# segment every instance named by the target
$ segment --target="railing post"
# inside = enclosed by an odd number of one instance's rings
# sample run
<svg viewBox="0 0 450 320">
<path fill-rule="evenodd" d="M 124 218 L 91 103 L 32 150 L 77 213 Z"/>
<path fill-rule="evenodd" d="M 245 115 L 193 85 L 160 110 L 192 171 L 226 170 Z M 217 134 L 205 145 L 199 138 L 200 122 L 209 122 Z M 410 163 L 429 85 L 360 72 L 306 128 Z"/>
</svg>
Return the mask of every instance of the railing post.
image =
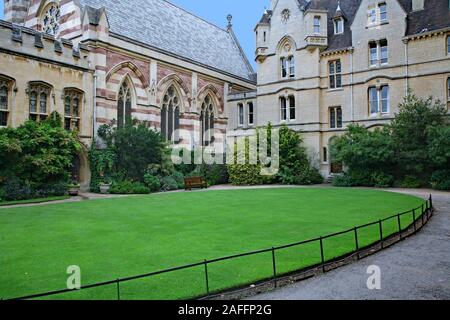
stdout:
<svg viewBox="0 0 450 320">
<path fill-rule="evenodd" d="M 120 283 L 119 279 L 116 280 L 117 296 L 117 300 L 119 301 L 121 300 L 120 293 Z"/>
<path fill-rule="evenodd" d="M 320 246 L 321 254 L 322 270 L 324 274 L 325 272 L 325 263 L 324 252 L 323 241 L 323 237 L 320 237 Z"/>
<path fill-rule="evenodd" d="M 356 226 L 354 229 L 355 245 L 355 252 L 358 252 L 359 250 L 358 232 L 358 228 Z"/>
<path fill-rule="evenodd" d="M 416 211 L 417 210 L 413 209 L 413 216 L 414 230 L 415 234 L 417 231 L 416 216 Z"/>
<path fill-rule="evenodd" d="M 210 293 L 209 284 L 208 267 L 208 262 L 205 258 L 204 263 L 205 279 L 206 288 L 207 294 L 208 296 Z"/>
<path fill-rule="evenodd" d="M 379 220 L 379 227 L 380 237 L 381 247 L 383 250 L 384 246 L 384 240 L 383 233 L 382 224 L 382 220 Z"/>
<path fill-rule="evenodd" d="M 401 221 L 401 217 L 399 213 L 397 216 L 399 231 L 400 240 L 402 240 L 402 236 Z"/>
<path fill-rule="evenodd" d="M 272 257 L 273 273 L 273 278 L 275 289 L 277 286 L 277 279 L 276 281 L 277 275 L 276 264 L 275 249 L 276 248 L 272 247 Z"/>
<path fill-rule="evenodd" d="M 433 207 L 433 200 L 432 195 L 431 193 L 429 199 L 430 205 L 430 209 L 434 208 Z"/>
<path fill-rule="evenodd" d="M 421 217 L 422 221 L 422 228 L 424 224 L 424 219 L 425 211 L 424 204 L 422 204 L 422 213 Z"/>
</svg>

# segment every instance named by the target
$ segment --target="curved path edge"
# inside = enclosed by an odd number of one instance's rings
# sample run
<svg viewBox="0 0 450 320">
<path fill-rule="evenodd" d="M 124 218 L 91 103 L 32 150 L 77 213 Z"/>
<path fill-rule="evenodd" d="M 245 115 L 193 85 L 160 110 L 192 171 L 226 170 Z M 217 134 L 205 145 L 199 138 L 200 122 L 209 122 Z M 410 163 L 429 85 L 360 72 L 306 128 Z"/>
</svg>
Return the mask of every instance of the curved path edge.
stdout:
<svg viewBox="0 0 450 320">
<path fill-rule="evenodd" d="M 428 190 L 389 189 L 389 191 L 409 194 L 426 198 L 432 193 L 435 211 L 433 217 L 420 232 L 407 238 L 407 239 L 373 255 L 318 276 L 277 289 L 265 293 L 254 295 L 249 299 L 256 300 L 445 300 L 450 299 L 450 193 Z M 368 273 L 368 268 L 375 266 L 380 268 L 381 289 L 368 289 L 367 282 L 371 274 Z"/>
</svg>

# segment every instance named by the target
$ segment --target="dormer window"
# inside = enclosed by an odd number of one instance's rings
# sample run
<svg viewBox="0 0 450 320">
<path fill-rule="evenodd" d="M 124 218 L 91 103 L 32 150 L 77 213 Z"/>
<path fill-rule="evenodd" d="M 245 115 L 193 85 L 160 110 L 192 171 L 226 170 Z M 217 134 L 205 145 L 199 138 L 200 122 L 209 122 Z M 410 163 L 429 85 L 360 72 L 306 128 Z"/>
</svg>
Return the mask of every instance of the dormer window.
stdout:
<svg viewBox="0 0 450 320">
<path fill-rule="evenodd" d="M 368 24 L 369 26 L 386 23 L 388 20 L 387 3 L 383 2 L 375 6 L 372 6 L 368 8 Z"/>
<path fill-rule="evenodd" d="M 60 9 L 58 5 L 54 3 L 52 3 L 43 11 L 42 22 L 42 29 L 45 33 L 56 36 L 59 30 Z"/>
<path fill-rule="evenodd" d="M 339 19 L 335 19 L 334 24 L 334 30 L 335 34 L 343 34 L 344 32 L 344 22 L 343 18 L 337 18 Z"/>
</svg>

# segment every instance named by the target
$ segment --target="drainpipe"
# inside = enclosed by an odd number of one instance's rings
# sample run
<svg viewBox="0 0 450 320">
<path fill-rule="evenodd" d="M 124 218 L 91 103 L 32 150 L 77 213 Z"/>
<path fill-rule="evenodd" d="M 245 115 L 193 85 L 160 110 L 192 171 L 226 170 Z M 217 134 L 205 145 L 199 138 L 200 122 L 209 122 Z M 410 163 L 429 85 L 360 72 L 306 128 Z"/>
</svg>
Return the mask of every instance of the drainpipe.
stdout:
<svg viewBox="0 0 450 320">
<path fill-rule="evenodd" d="M 96 130 L 97 114 L 97 104 L 96 106 L 97 99 L 96 95 L 97 87 L 97 80 L 98 78 L 97 71 L 95 71 L 94 76 L 93 96 L 93 133 L 92 137 L 95 138 L 96 134 Z"/>
<path fill-rule="evenodd" d="M 403 39 L 403 43 L 405 44 L 404 49 L 405 47 L 405 66 L 406 70 L 405 77 L 406 81 L 405 79 L 406 86 L 405 89 L 405 96 L 409 95 L 408 94 L 409 88 L 409 58 L 408 43 L 408 39 Z"/>
<path fill-rule="evenodd" d="M 350 85 L 351 90 L 350 94 L 351 102 L 351 121 L 353 124 L 354 120 L 354 100 L 353 95 L 354 97 L 353 86 L 354 79 L 353 64 L 353 53 L 354 51 L 352 47 L 350 55 L 351 56 L 350 63 L 350 70 L 351 74 Z"/>
</svg>

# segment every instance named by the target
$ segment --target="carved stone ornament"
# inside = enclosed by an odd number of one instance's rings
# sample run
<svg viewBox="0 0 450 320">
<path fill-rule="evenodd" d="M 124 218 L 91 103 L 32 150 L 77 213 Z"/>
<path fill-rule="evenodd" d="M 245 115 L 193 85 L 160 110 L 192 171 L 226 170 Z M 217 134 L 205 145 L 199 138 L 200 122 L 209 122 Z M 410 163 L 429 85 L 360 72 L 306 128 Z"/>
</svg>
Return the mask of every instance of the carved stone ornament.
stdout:
<svg viewBox="0 0 450 320">
<path fill-rule="evenodd" d="M 282 18 L 283 21 L 286 22 L 288 21 L 290 17 L 290 13 L 289 9 L 284 9 L 281 14 Z"/>
</svg>

